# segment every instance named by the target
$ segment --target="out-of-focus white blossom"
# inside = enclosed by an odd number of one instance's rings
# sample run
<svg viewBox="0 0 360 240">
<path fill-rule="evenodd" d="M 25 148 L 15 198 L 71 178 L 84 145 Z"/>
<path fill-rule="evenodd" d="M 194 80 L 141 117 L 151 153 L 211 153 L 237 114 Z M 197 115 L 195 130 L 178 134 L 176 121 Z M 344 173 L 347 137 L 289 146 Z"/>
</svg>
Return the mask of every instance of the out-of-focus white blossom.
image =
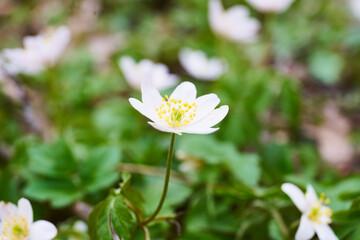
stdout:
<svg viewBox="0 0 360 240">
<path fill-rule="evenodd" d="M 287 10 L 294 0 L 247 0 L 254 8 L 261 12 L 271 12 L 275 13 L 279 12 L 283 12 Z"/>
<path fill-rule="evenodd" d="M 36 74 L 43 70 L 48 66 L 54 65 L 58 60 L 64 51 L 70 40 L 71 36 L 69 29 L 65 26 L 61 26 L 53 32 L 39 35 L 35 36 L 28 36 L 24 38 L 23 42 L 24 48 L 4 49 L 0 55 L 3 68 L 10 74 L 12 75 L 20 73 L 31 75 Z"/>
<path fill-rule="evenodd" d="M 78 234 L 86 234 L 88 230 L 87 224 L 83 221 L 79 220 L 75 222 L 73 226 L 73 230 Z M 68 240 L 78 240 L 83 239 L 82 237 L 78 237 L 72 236 L 68 238 L 70 239 Z"/>
<path fill-rule="evenodd" d="M 295 205 L 301 212 L 302 214 L 299 227 L 296 233 L 295 238 L 297 240 L 311 240 L 316 232 L 319 239 L 322 240 L 339 240 L 329 226 L 331 219 L 332 211 L 327 205 L 331 201 L 328 199 L 326 199 L 324 194 L 320 194 L 320 200 L 317 196 L 316 193 L 311 185 L 307 185 L 307 190 L 305 194 L 296 186 L 290 183 L 284 183 L 281 188 L 291 199 Z"/>
<path fill-rule="evenodd" d="M 227 67 L 225 60 L 220 59 L 216 58 L 212 58 L 208 59 L 204 52 L 192 50 L 187 48 L 181 50 L 179 55 L 180 63 L 189 74 L 193 77 L 200 80 L 211 81 L 216 79 L 222 75 L 226 71 Z"/>
<path fill-rule="evenodd" d="M 175 74 L 170 74 L 167 66 L 159 63 L 155 63 L 148 59 L 144 59 L 137 63 L 131 57 L 127 56 L 123 56 L 119 61 L 119 66 L 122 71 L 127 82 L 134 88 L 140 90 L 143 79 L 151 82 L 151 83 L 156 89 L 161 90 L 166 89 L 172 87 L 178 83 L 178 78 Z"/>
<path fill-rule="evenodd" d="M 44 220 L 40 220 L 33 223 L 33 211 L 30 202 L 26 199 L 23 198 L 18 201 L 18 206 L 11 203 L 0 202 L 0 240 L 49 240 L 54 238 L 57 234 L 57 230 L 55 226 L 51 223 Z"/>
<path fill-rule="evenodd" d="M 350 9 L 354 16 L 358 19 L 360 19 L 360 0 L 348 0 L 349 9 Z"/>
<path fill-rule="evenodd" d="M 160 94 L 151 84 L 151 83 L 145 80 L 142 84 L 142 102 L 136 99 L 132 98 L 129 99 L 131 105 L 138 111 L 153 122 L 147 122 L 159 131 L 174 133 L 181 135 L 182 133 L 207 134 L 217 131 L 220 128 L 211 128 L 225 118 L 224 117 L 228 114 L 229 106 L 222 106 L 216 109 L 215 108 L 220 102 L 220 100 L 216 94 L 209 94 L 196 98 L 196 90 L 195 85 L 189 82 L 184 82 L 177 86 L 176 88 L 170 96 L 165 95 L 163 99 Z"/>
<path fill-rule="evenodd" d="M 239 5 L 234 6 L 225 11 L 220 0 L 209 0 L 209 19 L 210 25 L 213 31 L 217 34 L 223 37 L 233 41 L 246 43 L 250 43 L 255 41 L 257 37 L 258 32 L 260 28 L 260 24 L 258 20 L 250 17 L 249 11 L 246 7 Z"/>
</svg>

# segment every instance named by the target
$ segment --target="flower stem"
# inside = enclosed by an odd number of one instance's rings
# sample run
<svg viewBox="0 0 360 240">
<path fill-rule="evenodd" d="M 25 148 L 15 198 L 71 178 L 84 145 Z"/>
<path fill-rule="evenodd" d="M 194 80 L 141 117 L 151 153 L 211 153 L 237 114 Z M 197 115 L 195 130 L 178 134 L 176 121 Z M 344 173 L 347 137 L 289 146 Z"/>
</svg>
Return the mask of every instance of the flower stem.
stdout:
<svg viewBox="0 0 360 240">
<path fill-rule="evenodd" d="M 278 211 L 276 210 L 271 210 L 271 214 L 272 214 L 279 227 L 281 232 L 282 232 L 284 239 L 288 239 L 289 235 L 289 232 L 287 227 L 282 217 Z"/>
<path fill-rule="evenodd" d="M 170 178 L 170 174 L 172 159 L 174 147 L 175 139 L 175 133 L 172 133 L 171 136 L 170 144 L 168 154 L 167 162 L 165 179 L 163 191 L 159 204 L 154 213 L 147 219 L 142 223 L 145 225 L 152 221 L 157 215 L 160 211 L 165 200 L 168 188 L 168 186 Z"/>
</svg>

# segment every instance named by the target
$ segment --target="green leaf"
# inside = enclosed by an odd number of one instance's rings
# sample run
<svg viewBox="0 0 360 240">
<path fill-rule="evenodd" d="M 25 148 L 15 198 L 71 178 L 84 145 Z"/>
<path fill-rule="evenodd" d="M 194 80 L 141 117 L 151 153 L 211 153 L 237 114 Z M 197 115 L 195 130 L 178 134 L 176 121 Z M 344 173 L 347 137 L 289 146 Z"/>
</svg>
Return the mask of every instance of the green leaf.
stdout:
<svg viewBox="0 0 360 240">
<path fill-rule="evenodd" d="M 0 190 L 0 194 L 1 198 L 0 200 L 5 201 L 10 201 L 15 202 L 19 197 L 19 184 L 17 179 L 12 176 L 11 172 L 7 169 L 0 171 L 0 186 L 1 186 Z"/>
<path fill-rule="evenodd" d="M 110 227 L 109 214 L 110 209 L 110 205 L 113 199 L 112 198 L 114 197 L 108 197 L 108 198 L 100 202 L 92 211 L 89 216 L 88 220 L 88 224 L 89 234 L 92 240 L 113 240 Z"/>
<path fill-rule="evenodd" d="M 230 171 L 231 171 L 236 179 L 242 182 L 246 185 L 251 186 L 256 186 L 260 177 L 260 173 L 259 156 L 255 154 L 241 154 L 237 153 L 228 158 L 228 163 Z"/>
<path fill-rule="evenodd" d="M 269 234 L 271 237 L 271 239 L 275 240 L 279 240 L 283 239 L 283 237 L 281 233 L 280 229 L 277 223 L 274 219 L 271 219 L 269 223 Z"/>
<path fill-rule="evenodd" d="M 287 79 L 285 79 L 282 84 L 279 102 L 282 112 L 282 114 L 288 122 L 289 122 L 290 126 L 296 126 L 300 120 L 300 108 L 301 102 L 300 95 L 295 85 L 291 80 Z"/>
<path fill-rule="evenodd" d="M 181 139 L 180 145 L 178 149 L 184 152 L 189 155 L 199 158 L 203 160 L 208 164 L 220 164 L 225 165 L 235 178 L 245 184 L 245 185 L 252 186 L 257 184 L 259 180 L 260 176 L 260 172 L 259 159 L 256 154 L 243 154 L 238 152 L 236 148 L 232 143 L 226 142 L 221 142 L 212 137 L 208 136 L 199 136 L 189 135 Z"/>
<path fill-rule="evenodd" d="M 115 196 L 111 195 L 96 206 L 90 214 L 88 219 L 89 233 L 92 240 L 113 240 L 112 234 L 116 233 L 120 239 L 131 239 L 133 231 L 136 225 L 132 212 L 127 206 L 124 201 L 122 196 L 120 195 Z"/>
<path fill-rule="evenodd" d="M 77 163 L 73 156 L 71 151 L 67 144 L 61 138 L 58 141 L 52 144 L 41 145 L 34 147 L 29 148 L 28 155 L 29 153 L 29 168 L 32 172 L 43 176 L 54 177 L 58 177 L 62 178 L 67 176 L 71 176 L 77 169 Z"/>
<path fill-rule="evenodd" d="M 80 177 L 88 192 L 92 192 L 107 188 L 116 182 L 119 177 L 119 174 L 116 167 L 120 160 L 120 152 L 117 148 L 113 147 L 102 147 L 91 151 L 91 156 L 83 163 L 83 167 L 81 168 Z"/>
<path fill-rule="evenodd" d="M 146 196 L 145 201 L 143 204 L 146 214 L 149 215 L 153 213 L 157 206 L 161 196 L 163 189 L 164 183 L 164 179 L 162 178 L 147 176 L 143 176 L 144 181 L 144 185 L 140 188 L 139 188 L 143 196 Z M 173 212 L 173 208 L 182 203 L 189 197 L 191 193 L 191 189 L 187 186 L 178 182 L 170 180 L 168 188 L 168 192 L 164 203 L 159 215 L 171 215 Z"/>
<path fill-rule="evenodd" d="M 141 191 L 140 191 L 136 188 L 132 186 L 128 186 L 126 189 L 121 191 L 121 194 L 128 200 L 135 205 L 138 209 L 143 210 L 143 205 L 145 201 L 145 200 Z"/>
<path fill-rule="evenodd" d="M 318 50 L 313 53 L 310 58 L 310 70 L 314 77 L 323 83 L 328 84 L 333 84 L 339 81 L 341 73 L 344 67 L 344 59 L 338 54 L 333 52 L 322 50 Z"/>
<path fill-rule="evenodd" d="M 130 210 L 125 203 L 122 197 L 118 196 L 115 200 L 112 207 L 111 214 L 111 218 L 113 226 L 114 229 L 117 235 L 122 239 L 130 239 L 135 225 L 135 221 L 132 214 Z"/>
<path fill-rule="evenodd" d="M 60 179 L 34 179 L 24 188 L 24 194 L 29 197 L 36 200 L 43 201 L 50 201 L 53 207 L 63 207 L 68 205 L 82 198 L 83 194 L 75 185 L 72 181 L 68 180 Z"/>
<path fill-rule="evenodd" d="M 293 165 L 292 154 L 291 150 L 289 146 L 275 143 L 270 143 L 263 149 L 262 153 L 262 157 L 264 166 L 267 171 L 267 172 L 273 179 L 282 180 L 282 177 L 287 174 L 293 173 L 294 169 Z"/>
</svg>

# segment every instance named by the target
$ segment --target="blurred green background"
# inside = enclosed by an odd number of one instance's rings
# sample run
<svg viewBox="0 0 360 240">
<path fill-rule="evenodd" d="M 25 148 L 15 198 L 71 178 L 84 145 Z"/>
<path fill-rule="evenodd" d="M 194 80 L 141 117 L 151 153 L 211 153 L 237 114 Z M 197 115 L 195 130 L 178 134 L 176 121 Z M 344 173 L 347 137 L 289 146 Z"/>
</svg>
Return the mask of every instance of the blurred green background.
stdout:
<svg viewBox="0 0 360 240">
<path fill-rule="evenodd" d="M 132 173 L 131 185 L 138 188 L 143 197 L 141 203 L 145 213 L 149 214 L 156 208 L 162 189 L 166 155 L 170 135 L 156 130 L 147 124 L 147 120 L 130 106 L 128 97 L 140 98 L 141 93 L 127 83 L 118 65 L 120 56 L 129 55 L 138 60 L 146 58 L 163 63 L 183 81 L 191 81 L 197 86 L 198 96 L 215 92 L 221 100 L 221 105 L 230 105 L 229 115 L 219 124 L 220 130 L 210 135 L 183 135 L 176 138 L 174 172 L 162 215 L 177 214 L 174 220 L 157 223 L 150 228 L 152 239 L 284 239 L 276 216 L 280 215 L 292 237 L 295 232 L 300 214 L 280 188 L 283 182 L 292 182 L 303 188 L 310 182 L 318 192 L 325 192 L 331 199 L 330 207 L 334 210 L 333 229 L 340 239 L 360 239 L 360 194 L 359 155 L 360 134 L 359 127 L 360 81 L 360 22 L 352 14 L 345 0 L 296 0 L 285 13 L 271 14 L 258 12 L 244 0 L 222 0 L 225 8 L 240 4 L 248 7 L 252 16 L 260 21 L 261 29 L 256 42 L 249 44 L 234 43 L 215 35 L 210 28 L 208 20 L 208 0 L 198 0 L 0 0 L 0 49 L 21 47 L 24 36 L 39 34 L 49 26 L 67 25 L 72 33 L 71 42 L 58 64 L 34 76 L 18 75 L 10 87 L 5 77 L 0 83 L 0 200 L 16 202 L 20 197 L 28 197 L 34 206 L 36 218 L 51 220 L 59 229 L 58 239 L 90 239 L 86 233 L 77 232 L 73 225 L 78 218 L 86 221 L 88 210 L 106 197 L 112 187 L 118 187 L 123 171 Z M 228 62 L 228 71 L 214 82 L 199 81 L 188 75 L 179 63 L 178 55 L 183 46 L 204 51 L 207 55 L 223 58 Z M 134 239 L 144 239 L 142 231 L 136 229 Z M 25 114 L 27 107 L 32 109 L 31 118 Z M 161 92 L 169 95 L 173 88 Z"/>
</svg>

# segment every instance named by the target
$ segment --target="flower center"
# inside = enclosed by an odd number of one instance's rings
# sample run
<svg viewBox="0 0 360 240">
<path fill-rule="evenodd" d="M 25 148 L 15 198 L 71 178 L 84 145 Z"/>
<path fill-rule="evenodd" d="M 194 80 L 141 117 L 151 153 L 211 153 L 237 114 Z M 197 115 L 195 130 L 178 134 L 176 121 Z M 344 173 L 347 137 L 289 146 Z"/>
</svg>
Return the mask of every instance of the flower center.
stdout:
<svg viewBox="0 0 360 240">
<path fill-rule="evenodd" d="M 180 99 L 181 100 L 171 98 L 171 99 L 166 95 L 164 96 L 166 97 L 162 99 L 163 103 L 157 108 L 155 109 L 160 119 L 164 120 L 171 128 L 176 128 L 181 127 L 188 124 L 192 121 L 193 121 L 195 116 L 196 116 L 197 105 L 193 101 L 192 103 L 184 102 Z"/>
<path fill-rule="evenodd" d="M 324 222 L 328 224 L 332 221 L 331 220 L 330 218 L 332 214 L 332 210 L 327 206 L 330 202 L 330 199 L 326 198 L 324 193 L 323 192 L 320 196 L 320 197 L 319 201 L 315 202 L 312 207 L 309 213 L 308 217 L 309 219 L 317 224 L 321 224 Z"/>
<path fill-rule="evenodd" d="M 3 238 L 11 240 L 25 240 L 29 233 L 28 229 L 28 225 L 26 220 L 24 217 L 20 216 L 13 216 L 10 214 L 8 214 L 9 217 L 4 219 L 3 226 L 3 232 L 0 236 L 0 239 L 4 239 Z"/>
</svg>

